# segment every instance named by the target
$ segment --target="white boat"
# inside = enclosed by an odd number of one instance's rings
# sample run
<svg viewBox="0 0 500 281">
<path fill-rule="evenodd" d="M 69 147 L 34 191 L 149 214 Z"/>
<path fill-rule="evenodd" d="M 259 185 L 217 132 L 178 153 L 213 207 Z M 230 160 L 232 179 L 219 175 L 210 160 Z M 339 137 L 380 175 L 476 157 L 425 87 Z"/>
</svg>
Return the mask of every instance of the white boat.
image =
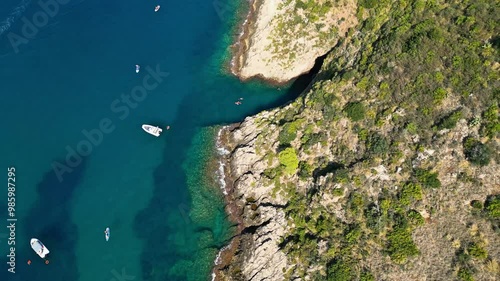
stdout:
<svg viewBox="0 0 500 281">
<path fill-rule="evenodd" d="M 157 5 L 155 8 L 155 12 L 156 12 L 160 9 L 160 5 Z"/>
<path fill-rule="evenodd" d="M 142 129 L 148 133 L 157 137 L 159 136 L 162 131 L 162 129 L 157 126 L 147 125 L 148 124 L 143 124 L 142 127 Z"/>
<path fill-rule="evenodd" d="M 32 238 L 30 242 L 32 248 L 41 258 L 45 258 L 48 253 L 50 252 L 41 241 L 35 238 Z"/>
<path fill-rule="evenodd" d="M 138 65 L 134 66 L 136 67 L 136 73 L 139 73 L 140 69 L 140 66 Z"/>
<path fill-rule="evenodd" d="M 108 226 L 105 231 L 105 237 L 106 241 L 108 241 L 110 237 L 110 230 Z"/>
</svg>

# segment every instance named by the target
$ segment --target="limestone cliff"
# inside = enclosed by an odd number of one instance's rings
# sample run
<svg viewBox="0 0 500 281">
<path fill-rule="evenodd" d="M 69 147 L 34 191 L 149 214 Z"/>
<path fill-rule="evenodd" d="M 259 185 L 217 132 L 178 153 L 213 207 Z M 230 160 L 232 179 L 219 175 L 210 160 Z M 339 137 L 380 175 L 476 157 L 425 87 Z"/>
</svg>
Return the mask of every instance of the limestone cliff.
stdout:
<svg viewBox="0 0 500 281">
<path fill-rule="evenodd" d="M 325 54 L 337 43 L 340 38 L 344 38 L 349 28 L 354 27 L 357 23 L 355 1 L 347 0 L 336 1 L 318 0 L 253 0 L 249 16 L 243 28 L 243 33 L 235 47 L 235 53 L 232 63 L 232 71 L 238 76 L 244 80 L 254 77 L 259 77 L 281 83 L 287 82 L 291 79 L 309 71 L 313 66 L 316 58 Z"/>
</svg>

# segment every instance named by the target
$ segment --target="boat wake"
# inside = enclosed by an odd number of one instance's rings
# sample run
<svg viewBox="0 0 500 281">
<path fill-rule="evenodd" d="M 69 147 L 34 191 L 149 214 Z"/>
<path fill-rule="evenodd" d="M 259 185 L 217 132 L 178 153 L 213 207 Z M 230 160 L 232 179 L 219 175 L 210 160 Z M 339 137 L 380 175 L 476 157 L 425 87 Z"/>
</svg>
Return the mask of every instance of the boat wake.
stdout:
<svg viewBox="0 0 500 281">
<path fill-rule="evenodd" d="M 31 0 L 22 0 L 22 2 L 10 12 L 6 19 L 0 22 L 0 36 L 11 28 L 12 24 L 18 19 L 19 19 L 31 2 Z"/>
</svg>

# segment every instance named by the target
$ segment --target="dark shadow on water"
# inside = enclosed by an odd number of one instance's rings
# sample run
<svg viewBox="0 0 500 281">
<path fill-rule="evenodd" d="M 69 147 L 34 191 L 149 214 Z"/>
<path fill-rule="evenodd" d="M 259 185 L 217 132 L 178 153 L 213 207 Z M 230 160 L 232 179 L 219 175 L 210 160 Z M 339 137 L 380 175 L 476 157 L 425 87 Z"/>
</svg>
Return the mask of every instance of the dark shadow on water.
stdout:
<svg viewBox="0 0 500 281">
<path fill-rule="evenodd" d="M 265 110 L 267 110 L 285 105 L 292 101 L 296 99 L 303 93 L 309 89 L 313 80 L 321 68 L 323 62 L 327 55 L 317 58 L 313 67 L 309 72 L 300 76 L 294 80 L 290 86 L 286 89 L 287 93 L 281 97 L 275 102 L 268 105 L 263 106 L 255 108 L 251 115 L 253 115 Z"/>
<path fill-rule="evenodd" d="M 250 110 L 243 112 L 237 116 L 226 118 L 221 118 L 208 121 L 209 120 L 199 120 L 198 126 L 204 126 L 202 127 L 240 122 L 247 116 L 251 116 L 259 113 L 265 110 L 269 110 L 274 108 L 281 107 L 297 99 L 301 94 L 310 89 L 313 81 L 320 70 L 323 63 L 328 54 L 325 55 L 316 59 L 313 68 L 308 72 L 298 77 L 286 85 L 280 86 L 276 86 L 274 87 L 286 92 L 273 102 L 252 107 Z M 194 104 L 198 104 L 194 101 L 188 105 L 191 109 Z M 203 108 L 200 108 L 202 113 Z M 210 96 L 205 98 L 211 98 Z"/>
<path fill-rule="evenodd" d="M 42 259 L 30 248 L 29 241 L 16 241 L 16 250 L 18 258 L 16 262 L 16 274 L 8 273 L 8 279 L 1 277 L 7 271 L 3 270 L 0 274 L 0 280 L 24 281 L 29 280 L 46 280 L 57 281 L 78 280 L 79 276 L 75 252 L 75 247 L 77 240 L 77 225 L 71 219 L 71 203 L 75 189 L 79 186 L 84 176 L 85 159 L 70 173 L 65 173 L 61 183 L 52 169 L 46 172 L 43 178 L 37 186 L 36 201 L 26 217 L 18 223 L 23 223 L 26 231 L 22 237 L 37 238 L 51 251 L 47 258 L 50 262 L 47 266 Z M 31 265 L 27 266 L 27 259 L 32 261 Z M 2 265 L 6 262 L 2 255 Z M 59 162 L 64 164 L 64 160 Z M 20 260 L 21 257 L 26 259 Z"/>
</svg>

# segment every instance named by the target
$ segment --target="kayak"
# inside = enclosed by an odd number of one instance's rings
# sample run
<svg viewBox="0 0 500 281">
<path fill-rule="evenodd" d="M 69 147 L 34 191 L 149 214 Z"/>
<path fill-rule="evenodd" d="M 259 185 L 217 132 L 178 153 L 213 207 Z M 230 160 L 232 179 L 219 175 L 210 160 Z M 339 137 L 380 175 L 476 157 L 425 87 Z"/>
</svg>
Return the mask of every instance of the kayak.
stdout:
<svg viewBox="0 0 500 281">
<path fill-rule="evenodd" d="M 105 237 L 106 241 L 108 241 L 110 237 L 110 230 L 108 226 L 105 231 Z"/>
</svg>

